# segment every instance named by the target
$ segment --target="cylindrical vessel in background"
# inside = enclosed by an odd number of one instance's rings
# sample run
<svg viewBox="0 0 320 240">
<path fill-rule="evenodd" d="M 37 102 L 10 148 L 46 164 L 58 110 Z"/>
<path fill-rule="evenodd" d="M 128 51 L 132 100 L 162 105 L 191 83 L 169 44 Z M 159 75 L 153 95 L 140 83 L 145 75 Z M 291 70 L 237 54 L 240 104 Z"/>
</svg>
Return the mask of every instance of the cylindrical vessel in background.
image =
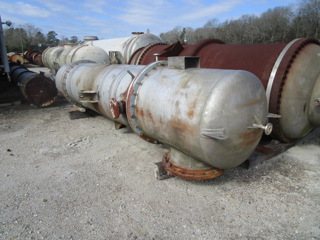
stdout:
<svg viewBox="0 0 320 240">
<path fill-rule="evenodd" d="M 38 74 L 34 72 L 30 71 L 23 66 L 10 66 L 10 73 L 12 80 L 16 85 L 20 87 L 20 90 L 22 94 L 26 99 L 28 101 L 32 104 L 36 106 L 41 107 L 47 106 L 54 102 L 54 100 L 58 93 L 57 89 L 53 81 L 42 74 Z"/>
<path fill-rule="evenodd" d="M 108 64 L 110 62 L 108 53 L 102 49 L 96 46 L 92 46 L 91 42 L 86 42 L 83 44 L 78 45 L 70 44 L 65 44 L 62 48 L 62 46 L 55 47 L 46 49 L 43 53 L 42 57 L 42 61 L 44 65 L 53 71 L 56 71 L 64 65 L 68 63 L 72 63 L 78 61 L 86 60 L 98 63 L 102 62 Z"/>
<path fill-rule="evenodd" d="M 101 48 L 105 50 L 107 53 L 112 52 L 116 52 L 120 53 L 118 57 L 119 57 L 118 63 L 120 63 L 127 64 L 132 54 L 137 50 L 150 44 L 157 43 L 161 43 L 160 39 L 154 35 L 149 33 L 138 33 L 133 36 L 124 38 L 119 38 L 100 40 L 93 41 L 92 44 Z"/>
<path fill-rule="evenodd" d="M 24 62 L 24 58 L 19 54 L 12 52 L 7 54 L 8 56 L 9 61 L 12 63 L 19 64 L 23 64 Z"/>
</svg>

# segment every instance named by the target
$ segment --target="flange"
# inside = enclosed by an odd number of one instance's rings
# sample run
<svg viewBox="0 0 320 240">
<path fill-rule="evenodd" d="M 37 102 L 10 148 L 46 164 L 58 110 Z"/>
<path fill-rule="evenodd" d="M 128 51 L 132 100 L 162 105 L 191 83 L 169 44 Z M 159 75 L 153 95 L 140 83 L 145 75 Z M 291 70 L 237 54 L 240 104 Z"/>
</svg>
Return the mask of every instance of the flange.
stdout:
<svg viewBox="0 0 320 240">
<path fill-rule="evenodd" d="M 222 175 L 224 171 L 223 169 L 219 169 L 217 168 L 211 167 L 207 169 L 198 169 L 194 170 L 192 169 L 188 169 L 175 165 L 170 159 L 170 152 L 167 152 L 163 157 L 162 164 L 165 170 L 173 175 L 178 177 L 181 178 L 189 180 L 198 180 L 198 181 L 211 179 L 216 178 Z"/>
<path fill-rule="evenodd" d="M 137 123 L 136 114 L 136 98 L 137 100 L 139 90 L 147 74 L 149 73 L 156 68 L 160 66 L 164 66 L 167 65 L 167 61 L 159 61 L 150 64 L 145 67 L 134 79 L 130 85 L 128 89 L 128 91 L 126 99 L 126 111 L 128 122 L 133 131 L 140 137 L 146 141 L 150 142 L 151 143 L 158 143 L 158 141 L 144 134 L 142 130 L 139 127 Z"/>
</svg>

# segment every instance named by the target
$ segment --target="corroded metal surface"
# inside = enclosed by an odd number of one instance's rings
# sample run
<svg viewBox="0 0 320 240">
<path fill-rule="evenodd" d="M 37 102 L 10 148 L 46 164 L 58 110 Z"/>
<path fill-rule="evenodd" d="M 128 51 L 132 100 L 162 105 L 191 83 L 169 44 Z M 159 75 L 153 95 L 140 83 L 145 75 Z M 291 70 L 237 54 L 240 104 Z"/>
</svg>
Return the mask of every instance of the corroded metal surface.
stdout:
<svg viewBox="0 0 320 240">
<path fill-rule="evenodd" d="M 224 170 L 212 167 L 211 167 L 207 169 L 198 169 L 196 170 L 184 168 L 176 165 L 171 161 L 170 160 L 170 152 L 167 152 L 164 156 L 163 158 L 162 165 L 166 171 L 173 175 L 184 179 L 191 180 L 196 180 L 198 181 L 211 179 L 216 178 L 222 175 L 224 171 Z"/>
<path fill-rule="evenodd" d="M 41 66 L 44 66 L 42 60 L 42 53 L 36 50 L 27 50 L 29 51 L 25 51 L 24 54 L 23 53 L 25 59 L 29 61 L 29 63 L 34 64 Z"/>
<path fill-rule="evenodd" d="M 303 137 L 307 134 L 314 128 L 320 125 L 320 117 L 318 108 L 314 107 L 314 103 L 320 96 L 320 91 L 317 82 L 320 82 L 320 61 L 319 57 L 320 51 L 319 41 L 312 39 L 297 39 L 288 44 L 223 44 L 220 40 L 208 39 L 193 45 L 182 45 L 178 43 L 168 46 L 162 46 L 156 45 L 143 48 L 134 53 L 131 64 L 148 64 L 155 61 L 155 53 L 160 60 L 164 60 L 169 56 L 175 55 L 184 56 L 197 56 L 201 57 L 201 61 L 200 66 L 204 68 L 223 69 L 239 69 L 248 71 L 254 74 L 260 79 L 267 91 L 269 103 L 269 112 L 281 116 L 281 118 L 269 118 L 274 126 L 273 137 L 285 142 L 290 142 Z"/>
<path fill-rule="evenodd" d="M 38 74 L 29 70 L 22 66 L 12 66 L 10 69 L 10 73 L 13 81 L 16 85 L 20 87 L 20 90 L 24 97 L 31 103 L 36 106 L 42 107 L 50 105 L 54 100 L 58 93 L 57 89 L 53 81 L 49 78 L 45 77 L 43 73 Z"/>
<path fill-rule="evenodd" d="M 8 53 L 8 58 L 11 63 L 19 64 L 23 64 L 24 63 L 24 59 L 20 54 L 14 53 Z"/>
<path fill-rule="evenodd" d="M 119 118 L 121 110 L 120 108 L 120 104 L 117 102 L 115 98 L 112 98 L 109 103 L 110 110 L 112 117 L 112 118 L 116 119 Z"/>
<path fill-rule="evenodd" d="M 259 125 L 267 123 L 267 108 L 265 92 L 261 82 L 250 72 L 192 68 L 197 66 L 191 58 L 192 65 L 185 56 L 182 60 L 186 62 L 181 70 L 181 61 L 171 61 L 170 68 L 160 61 L 147 66 L 121 65 L 110 65 L 87 63 L 76 63 L 64 66 L 57 72 L 56 81 L 58 89 L 72 102 L 95 111 L 123 125 L 130 125 L 134 132 L 144 139 L 150 142 L 160 142 L 168 145 L 180 152 L 185 154 L 177 158 L 178 153 L 174 153 L 173 163 L 183 168 L 185 163 L 184 159 L 192 159 L 193 166 L 198 166 L 199 162 L 208 166 L 223 169 L 231 168 L 237 166 L 247 159 L 254 150 L 262 135 L 263 131 Z M 126 111 L 120 111 L 121 106 L 125 106 Z M 121 103 L 125 98 L 125 104 Z"/>
</svg>

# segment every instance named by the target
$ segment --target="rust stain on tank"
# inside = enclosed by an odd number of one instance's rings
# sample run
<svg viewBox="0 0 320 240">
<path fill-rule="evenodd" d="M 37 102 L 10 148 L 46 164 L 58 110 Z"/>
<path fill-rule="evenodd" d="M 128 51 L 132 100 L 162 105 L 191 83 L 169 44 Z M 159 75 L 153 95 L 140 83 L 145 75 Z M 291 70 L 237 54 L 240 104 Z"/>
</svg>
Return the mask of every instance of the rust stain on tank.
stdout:
<svg viewBox="0 0 320 240">
<path fill-rule="evenodd" d="M 249 131 L 238 136 L 243 140 L 243 141 L 241 145 L 246 146 L 250 146 L 254 144 L 258 141 L 260 140 L 260 131 L 261 131 L 260 129 L 256 129 L 256 130 Z"/>
<path fill-rule="evenodd" d="M 249 141 L 243 143 L 245 144 L 242 145 L 249 146 L 250 146 L 256 143 L 258 143 L 256 142 L 260 140 L 260 137 L 256 137 L 258 138 L 255 138 Z"/>
<path fill-rule="evenodd" d="M 195 113 L 196 101 L 194 101 L 189 105 L 189 109 L 187 115 L 189 118 L 190 119 L 192 119 L 193 118 Z"/>
<path fill-rule="evenodd" d="M 169 128 L 174 130 L 179 136 L 183 134 L 184 135 L 194 135 L 196 130 L 195 127 L 184 121 L 181 121 L 181 119 L 176 118 L 172 118 L 168 123 L 168 126 Z"/>
<path fill-rule="evenodd" d="M 263 99 L 255 99 L 250 101 L 236 106 L 238 108 L 240 108 L 252 106 L 260 103 L 263 102 Z"/>
<path fill-rule="evenodd" d="M 256 130 L 249 131 L 244 133 L 239 136 L 242 138 L 246 138 L 244 139 L 249 138 L 253 136 L 257 136 L 255 135 L 259 134 L 260 130 L 258 129 L 254 129 Z"/>
<path fill-rule="evenodd" d="M 192 119 L 194 115 L 194 109 L 191 109 L 189 110 L 187 116 L 188 114 L 189 119 Z"/>
<path fill-rule="evenodd" d="M 151 119 L 152 121 L 153 117 L 152 114 L 148 111 L 146 112 L 142 109 L 140 109 L 136 107 L 136 110 L 135 108 L 136 115 L 141 116 L 139 117 L 146 118 L 144 117 Z"/>
</svg>

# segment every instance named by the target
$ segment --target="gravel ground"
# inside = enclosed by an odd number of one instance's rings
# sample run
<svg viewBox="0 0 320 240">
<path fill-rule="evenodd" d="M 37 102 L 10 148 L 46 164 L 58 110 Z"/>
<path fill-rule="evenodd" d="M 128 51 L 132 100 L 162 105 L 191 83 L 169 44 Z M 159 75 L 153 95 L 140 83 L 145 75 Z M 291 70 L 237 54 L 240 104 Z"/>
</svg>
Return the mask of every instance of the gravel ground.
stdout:
<svg viewBox="0 0 320 240">
<path fill-rule="evenodd" d="M 267 161 L 254 163 L 250 169 L 237 168 L 226 171 L 221 177 L 210 181 L 196 182 L 173 178 L 161 181 L 157 180 L 154 175 L 155 165 L 167 150 L 163 145 L 153 145 L 144 141 L 127 129 L 115 130 L 113 122 L 101 116 L 73 120 L 69 119 L 68 110 L 71 105 L 63 100 L 48 108 L 38 109 L 27 104 L 9 107 L 0 107 L 0 239 L 172 239 L 320 239 L 320 161 L 319 134 L 306 143 L 295 146 L 286 152 Z"/>
</svg>

